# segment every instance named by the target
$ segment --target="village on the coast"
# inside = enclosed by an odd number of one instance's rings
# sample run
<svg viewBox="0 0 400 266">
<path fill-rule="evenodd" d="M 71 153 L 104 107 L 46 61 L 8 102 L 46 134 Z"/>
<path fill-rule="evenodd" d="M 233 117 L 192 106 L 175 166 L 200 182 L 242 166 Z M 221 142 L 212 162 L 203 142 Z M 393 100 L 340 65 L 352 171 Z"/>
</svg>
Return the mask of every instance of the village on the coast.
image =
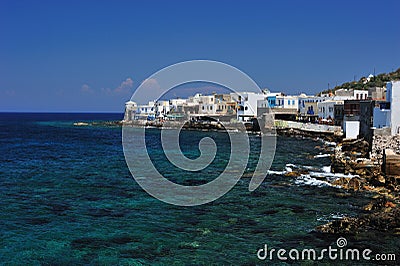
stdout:
<svg viewBox="0 0 400 266">
<path fill-rule="evenodd" d="M 389 231 L 399 234 L 400 204 L 400 82 L 397 78 L 386 82 L 385 86 L 368 86 L 368 82 L 375 78 L 370 74 L 362 84 L 363 89 L 342 88 L 314 95 L 287 95 L 281 92 L 272 92 L 266 89 L 259 93 L 245 92 L 203 95 L 198 93 L 185 99 L 179 98 L 167 100 L 151 101 L 145 104 L 128 101 L 125 106 L 123 125 L 161 127 L 167 123 L 170 127 L 182 120 L 187 129 L 226 130 L 231 125 L 242 123 L 246 125 L 246 130 L 263 132 L 263 128 L 273 128 L 278 134 L 299 137 L 308 137 L 325 140 L 327 151 L 330 151 L 331 162 L 330 173 L 340 175 L 332 179 L 325 176 L 315 177 L 350 192 L 361 191 L 376 193 L 376 198 L 363 208 L 367 213 L 359 217 L 348 217 L 317 227 L 317 231 L 329 233 L 355 233 L 371 229 Z M 309 174 L 307 169 L 292 169 L 286 176 L 297 176 Z"/>
<path fill-rule="evenodd" d="M 364 89 L 339 89 L 333 92 L 316 95 L 307 95 L 303 93 L 299 95 L 287 95 L 281 92 L 272 92 L 266 89 L 259 93 L 245 91 L 232 93 L 204 95 L 198 93 L 185 99 L 179 98 L 166 100 L 152 101 L 142 105 L 132 101 L 126 102 L 124 122 L 129 123 L 147 125 L 160 125 L 164 121 L 177 121 L 181 120 L 210 122 L 214 121 L 253 123 L 256 118 L 262 118 L 266 113 L 274 116 L 275 127 L 284 127 L 326 133 L 344 134 L 345 139 L 361 137 L 371 139 L 371 130 L 378 130 L 381 134 L 396 135 L 400 133 L 400 117 L 395 115 L 400 112 L 400 81 L 392 81 L 387 83 L 385 87 L 371 87 Z M 372 79 L 374 75 L 370 75 L 367 79 Z"/>
</svg>

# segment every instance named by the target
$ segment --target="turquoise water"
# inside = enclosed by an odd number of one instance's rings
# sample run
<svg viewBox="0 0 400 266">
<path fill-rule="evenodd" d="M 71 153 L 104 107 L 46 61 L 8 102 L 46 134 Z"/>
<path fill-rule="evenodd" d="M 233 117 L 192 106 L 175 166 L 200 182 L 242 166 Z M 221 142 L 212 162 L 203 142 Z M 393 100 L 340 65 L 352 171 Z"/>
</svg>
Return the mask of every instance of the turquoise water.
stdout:
<svg viewBox="0 0 400 266">
<path fill-rule="evenodd" d="M 0 114 L 0 192 L 1 196 L 0 211 L 0 261 L 6 264 L 17 265 L 197 265 L 221 264 L 251 265 L 268 263 L 257 259 L 256 252 L 266 244 L 274 248 L 324 248 L 335 243 L 338 237 L 314 233 L 313 228 L 344 215 L 354 216 L 362 212 L 361 207 L 366 204 L 371 196 L 359 193 L 349 193 L 313 180 L 289 177 L 279 174 L 289 164 L 312 167 L 320 171 L 329 164 L 329 158 L 312 158 L 322 151 L 315 147 L 324 145 L 321 141 L 278 137 L 276 158 L 271 169 L 276 173 L 268 175 L 263 184 L 254 192 L 248 192 L 249 178 L 242 178 L 232 190 L 221 198 L 211 203 L 195 207 L 180 207 L 166 204 L 153 198 L 141 189 L 131 176 L 124 159 L 121 141 L 121 127 L 73 127 L 74 121 L 117 120 L 123 117 L 119 114 Z M 157 167 L 177 182 L 184 184 L 199 184 L 216 177 L 226 163 L 229 140 L 224 133 L 187 131 L 181 134 L 183 152 L 194 158 L 198 155 L 197 145 L 192 144 L 206 135 L 214 138 L 219 146 L 219 158 L 198 177 L 180 172 L 164 160 L 157 161 Z M 386 252 L 399 253 L 399 237 L 372 232 L 367 234 L 345 236 L 350 246 L 371 249 L 375 252 Z M 158 140 L 159 130 L 149 129 L 147 135 L 153 145 L 149 149 L 154 160 L 163 155 Z M 253 155 L 257 153 L 258 137 L 251 134 Z M 253 158 L 248 166 L 251 170 L 255 163 Z M 273 263 L 281 264 L 276 259 Z"/>
</svg>

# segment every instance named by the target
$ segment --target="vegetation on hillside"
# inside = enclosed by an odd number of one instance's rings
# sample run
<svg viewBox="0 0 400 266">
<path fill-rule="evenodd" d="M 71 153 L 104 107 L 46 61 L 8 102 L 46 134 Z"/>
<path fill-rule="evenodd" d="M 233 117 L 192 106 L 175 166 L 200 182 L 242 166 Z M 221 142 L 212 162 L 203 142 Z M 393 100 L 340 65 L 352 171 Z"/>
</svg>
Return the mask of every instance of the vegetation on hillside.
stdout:
<svg viewBox="0 0 400 266">
<path fill-rule="evenodd" d="M 361 80 L 351 82 L 347 82 L 337 86 L 331 89 L 324 91 L 320 93 L 334 93 L 336 90 L 341 89 L 350 89 L 365 90 L 371 87 L 382 87 L 386 86 L 386 82 L 394 80 L 400 80 L 400 68 L 396 70 L 396 71 L 388 73 L 382 73 L 369 79 L 369 82 L 367 77 L 363 77 L 359 79 Z"/>
</svg>

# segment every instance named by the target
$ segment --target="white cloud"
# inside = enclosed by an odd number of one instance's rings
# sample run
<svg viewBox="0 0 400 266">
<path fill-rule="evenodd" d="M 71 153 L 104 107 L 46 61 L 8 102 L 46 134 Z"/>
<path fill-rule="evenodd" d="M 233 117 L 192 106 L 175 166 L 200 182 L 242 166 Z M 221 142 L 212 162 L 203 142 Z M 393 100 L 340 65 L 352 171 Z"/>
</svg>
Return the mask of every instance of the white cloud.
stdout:
<svg viewBox="0 0 400 266">
<path fill-rule="evenodd" d="M 160 88 L 160 86 L 157 81 L 157 80 L 153 78 L 148 78 L 150 79 L 145 79 L 141 84 L 141 86 L 147 89 L 156 89 Z"/>
<path fill-rule="evenodd" d="M 158 99 L 163 92 L 159 83 L 155 78 L 148 78 L 150 79 L 145 79 L 141 84 L 139 88 L 141 88 L 136 90 L 131 100 L 135 101 L 139 103 L 146 103 L 149 101 Z"/>
<path fill-rule="evenodd" d="M 132 93 L 133 86 L 134 84 L 132 79 L 131 78 L 127 78 L 126 80 L 122 82 L 119 86 L 113 89 L 107 88 L 102 88 L 101 91 L 106 94 L 119 94 L 117 95 L 124 94 L 128 94 Z"/>
<path fill-rule="evenodd" d="M 120 84 L 120 86 L 114 89 L 114 92 L 119 93 L 129 93 L 133 87 L 133 80 L 130 78 L 128 78 Z"/>
<path fill-rule="evenodd" d="M 83 84 L 81 87 L 81 92 L 84 93 L 92 93 L 94 92 L 88 84 Z"/>
</svg>

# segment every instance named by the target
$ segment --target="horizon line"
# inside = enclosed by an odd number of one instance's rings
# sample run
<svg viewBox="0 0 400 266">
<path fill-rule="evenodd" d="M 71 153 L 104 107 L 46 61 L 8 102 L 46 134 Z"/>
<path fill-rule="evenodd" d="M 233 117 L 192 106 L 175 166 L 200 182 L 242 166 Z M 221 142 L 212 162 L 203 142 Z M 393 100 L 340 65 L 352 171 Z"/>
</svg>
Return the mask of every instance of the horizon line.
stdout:
<svg viewBox="0 0 400 266">
<path fill-rule="evenodd" d="M 74 113 L 81 114 L 85 113 L 90 114 L 97 114 L 95 113 L 102 114 L 124 114 L 123 110 L 119 112 L 115 111 L 0 111 L 0 113 L 37 113 L 35 114 L 44 113 L 50 113 L 59 114 Z"/>
</svg>

